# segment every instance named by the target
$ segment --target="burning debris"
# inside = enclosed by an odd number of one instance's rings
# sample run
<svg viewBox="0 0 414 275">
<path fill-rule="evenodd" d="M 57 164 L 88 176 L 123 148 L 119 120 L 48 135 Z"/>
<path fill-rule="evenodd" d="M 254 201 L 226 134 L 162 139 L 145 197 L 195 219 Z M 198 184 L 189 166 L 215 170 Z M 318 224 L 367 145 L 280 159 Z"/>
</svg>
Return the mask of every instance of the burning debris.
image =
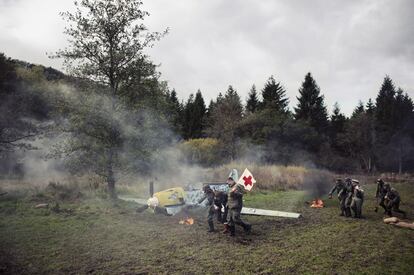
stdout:
<svg viewBox="0 0 414 275">
<path fill-rule="evenodd" d="M 316 198 L 314 200 L 310 202 L 308 201 L 305 203 L 309 204 L 311 208 L 322 208 L 324 207 L 324 203 L 322 199 Z"/>
<path fill-rule="evenodd" d="M 190 217 L 187 218 L 179 221 L 179 224 L 189 225 L 193 225 L 194 223 L 194 219 Z"/>
</svg>

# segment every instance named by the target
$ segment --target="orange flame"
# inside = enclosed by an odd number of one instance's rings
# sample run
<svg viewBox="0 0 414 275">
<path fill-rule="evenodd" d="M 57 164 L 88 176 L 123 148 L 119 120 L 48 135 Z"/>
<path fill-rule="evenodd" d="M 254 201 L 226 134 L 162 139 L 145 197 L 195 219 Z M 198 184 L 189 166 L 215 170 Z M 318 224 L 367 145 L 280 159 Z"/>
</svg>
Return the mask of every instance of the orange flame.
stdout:
<svg viewBox="0 0 414 275">
<path fill-rule="evenodd" d="M 324 206 L 324 202 L 320 199 L 316 198 L 318 199 L 313 200 L 311 205 L 310 206 L 310 207 L 315 208 L 323 208 Z"/>
<path fill-rule="evenodd" d="M 194 219 L 190 217 L 191 218 L 187 218 L 183 220 L 181 220 L 180 219 L 179 224 L 191 225 L 194 224 Z"/>
</svg>

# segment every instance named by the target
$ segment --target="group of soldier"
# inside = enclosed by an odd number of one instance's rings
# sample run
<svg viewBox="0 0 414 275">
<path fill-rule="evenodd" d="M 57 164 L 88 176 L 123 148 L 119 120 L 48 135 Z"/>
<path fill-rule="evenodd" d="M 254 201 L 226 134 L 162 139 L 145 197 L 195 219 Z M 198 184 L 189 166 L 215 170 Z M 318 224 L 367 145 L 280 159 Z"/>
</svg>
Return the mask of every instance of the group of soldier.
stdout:
<svg viewBox="0 0 414 275">
<path fill-rule="evenodd" d="M 347 178 L 344 180 L 338 178 L 335 183 L 335 184 L 329 193 L 329 198 L 332 198 L 332 194 L 336 191 L 337 192 L 341 213 L 340 211 L 340 216 L 359 218 L 362 218 L 362 207 L 364 200 L 364 190 L 361 188 L 358 180 Z M 376 194 L 377 204 L 384 208 L 384 213 L 392 217 L 392 211 L 400 213 L 406 216 L 405 212 L 399 209 L 401 199 L 399 194 L 396 189 L 391 187 L 390 183 L 386 183 L 381 179 L 377 179 L 377 185 Z M 376 207 L 374 212 L 378 212 L 378 207 Z"/>
<path fill-rule="evenodd" d="M 244 187 L 236 183 L 233 176 L 230 175 L 227 181 L 229 189 L 227 193 L 220 191 L 213 190 L 208 184 L 203 187 L 204 197 L 199 200 L 199 204 L 207 198 L 208 214 L 207 220 L 209 228 L 208 232 L 215 232 L 214 223 L 214 217 L 216 216 L 218 222 L 225 225 L 223 233 L 230 233 L 230 236 L 235 236 L 236 226 L 237 225 L 241 226 L 247 234 L 251 231 L 251 225 L 241 219 L 241 212 L 243 204 Z"/>
<path fill-rule="evenodd" d="M 207 199 L 208 213 L 207 221 L 209 228 L 208 232 L 215 232 L 214 223 L 214 217 L 216 216 L 218 222 L 225 225 L 224 233 L 230 233 L 231 236 L 235 236 L 236 225 L 241 226 L 248 234 L 251 230 L 251 224 L 244 222 L 241 218 L 241 212 L 243 205 L 244 188 L 235 182 L 231 174 L 227 180 L 229 189 L 227 193 L 220 191 L 214 190 L 208 185 L 203 186 L 204 197 L 199 200 L 200 203 Z M 336 192 L 338 197 L 340 208 L 340 216 L 362 218 L 362 208 L 364 201 L 364 190 L 361 188 L 358 180 L 347 178 L 344 180 L 337 178 L 335 184 L 329 193 L 329 198 L 332 198 L 333 193 Z M 392 211 L 400 213 L 406 216 L 405 212 L 399 209 L 401 199 L 399 194 L 396 189 L 391 187 L 390 183 L 385 183 L 382 179 L 378 179 L 376 192 L 375 196 L 377 200 L 378 205 L 384 209 L 384 213 L 392 217 Z M 374 211 L 377 212 L 378 208 L 377 206 Z"/>
</svg>

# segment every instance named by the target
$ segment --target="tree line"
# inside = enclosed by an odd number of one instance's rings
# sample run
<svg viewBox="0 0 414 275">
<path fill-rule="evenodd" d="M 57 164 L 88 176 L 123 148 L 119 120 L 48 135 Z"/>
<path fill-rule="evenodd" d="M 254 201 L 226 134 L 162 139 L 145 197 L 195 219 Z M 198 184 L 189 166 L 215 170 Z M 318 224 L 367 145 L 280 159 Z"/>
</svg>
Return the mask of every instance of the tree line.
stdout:
<svg viewBox="0 0 414 275">
<path fill-rule="evenodd" d="M 211 100 L 207 108 L 200 89 L 195 95 L 191 94 L 186 102 L 179 102 L 176 91 L 172 90 L 166 94 L 171 107 L 171 122 L 176 132 L 191 144 L 191 140 L 196 139 L 215 138 L 221 146 L 218 151 L 223 162 L 235 159 L 243 155 L 247 146 L 259 146 L 264 153 L 260 160 L 267 163 L 292 164 L 310 163 L 340 172 L 360 171 L 364 172 L 385 171 L 403 172 L 414 169 L 413 147 L 414 129 L 413 102 L 409 95 L 395 85 L 389 76 L 385 77 L 374 100 L 370 99 L 365 103 L 359 102 L 350 117 L 345 116 L 341 111 L 338 103 L 334 103 L 332 115 L 328 113 L 324 98 L 318 85 L 311 73 L 307 73 L 299 89 L 298 102 L 293 111 L 288 108 L 289 101 L 284 86 L 272 76 L 266 81 L 263 89 L 259 92 L 253 84 L 244 106 L 236 90 L 230 85 L 224 94 L 220 93 L 215 100 Z M 197 160 L 203 162 L 201 158 Z"/>
</svg>

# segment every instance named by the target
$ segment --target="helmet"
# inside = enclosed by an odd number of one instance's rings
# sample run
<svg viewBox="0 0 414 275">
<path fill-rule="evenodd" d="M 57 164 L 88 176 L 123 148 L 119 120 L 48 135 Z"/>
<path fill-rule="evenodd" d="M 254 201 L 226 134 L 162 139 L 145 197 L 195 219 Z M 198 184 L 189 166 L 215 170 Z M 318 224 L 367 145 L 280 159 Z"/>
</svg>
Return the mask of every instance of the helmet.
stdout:
<svg viewBox="0 0 414 275">
<path fill-rule="evenodd" d="M 206 193 L 213 190 L 211 188 L 208 184 L 203 186 L 203 191 Z"/>
<path fill-rule="evenodd" d="M 240 178 L 238 178 L 238 173 L 237 169 L 232 169 L 228 177 L 228 179 L 232 179 L 232 180 L 236 181 Z"/>
</svg>

